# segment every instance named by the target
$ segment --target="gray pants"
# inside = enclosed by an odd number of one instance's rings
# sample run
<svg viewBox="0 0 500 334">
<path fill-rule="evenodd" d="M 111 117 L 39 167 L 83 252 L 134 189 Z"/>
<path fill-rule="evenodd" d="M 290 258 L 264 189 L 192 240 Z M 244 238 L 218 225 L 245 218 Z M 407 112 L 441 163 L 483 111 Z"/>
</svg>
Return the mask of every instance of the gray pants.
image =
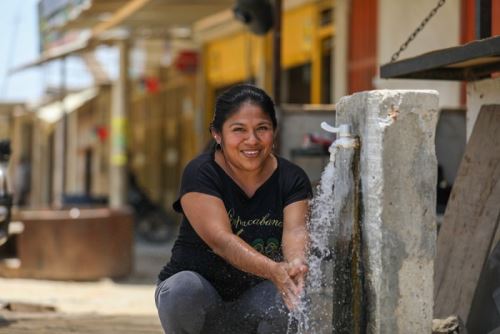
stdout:
<svg viewBox="0 0 500 334">
<path fill-rule="evenodd" d="M 286 333 L 288 316 L 285 306 L 274 285 L 269 281 L 265 281 L 248 290 L 234 302 L 224 302 L 211 284 L 199 274 L 191 271 L 182 271 L 159 283 L 155 293 L 155 299 L 160 320 L 165 333 L 172 334 L 224 333 L 239 334 L 251 333 L 268 334 Z"/>
</svg>

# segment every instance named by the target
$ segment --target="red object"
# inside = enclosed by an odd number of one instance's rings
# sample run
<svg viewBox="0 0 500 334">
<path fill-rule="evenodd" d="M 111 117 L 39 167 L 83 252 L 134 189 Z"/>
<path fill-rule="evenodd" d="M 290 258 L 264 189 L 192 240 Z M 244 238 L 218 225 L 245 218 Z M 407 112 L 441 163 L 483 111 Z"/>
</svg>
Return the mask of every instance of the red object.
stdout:
<svg viewBox="0 0 500 334">
<path fill-rule="evenodd" d="M 106 140 L 109 134 L 108 130 L 106 127 L 102 126 L 96 126 L 96 130 L 95 128 L 96 133 L 99 138 L 100 141 L 103 142 Z"/>
<path fill-rule="evenodd" d="M 155 93 L 159 91 L 160 85 L 159 79 L 155 77 L 146 77 L 145 79 L 144 77 L 144 82 L 146 89 L 147 92 L 151 93 Z"/>
<path fill-rule="evenodd" d="M 175 68 L 180 71 L 183 72 L 193 73 L 196 69 L 198 64 L 198 53 L 194 51 L 183 51 L 178 54 L 178 55 L 175 60 L 174 63 Z"/>
</svg>

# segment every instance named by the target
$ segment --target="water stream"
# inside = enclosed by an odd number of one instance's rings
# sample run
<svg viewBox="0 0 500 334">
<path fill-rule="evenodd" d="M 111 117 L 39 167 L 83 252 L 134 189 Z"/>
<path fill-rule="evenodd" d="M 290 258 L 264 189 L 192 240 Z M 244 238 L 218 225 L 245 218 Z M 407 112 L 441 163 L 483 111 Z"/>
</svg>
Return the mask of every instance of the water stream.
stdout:
<svg viewBox="0 0 500 334">
<path fill-rule="evenodd" d="M 297 308 L 291 314 L 288 330 L 288 334 L 358 333 L 360 310 L 357 301 L 361 295 L 361 274 L 359 269 L 360 257 L 360 245 L 358 197 L 357 156 L 357 140 L 343 138 L 334 142 L 331 148 L 331 160 L 322 173 L 321 180 L 311 204 L 311 213 L 309 221 L 310 241 L 310 250 L 308 258 L 309 272 L 306 284 L 305 294 Z"/>
</svg>

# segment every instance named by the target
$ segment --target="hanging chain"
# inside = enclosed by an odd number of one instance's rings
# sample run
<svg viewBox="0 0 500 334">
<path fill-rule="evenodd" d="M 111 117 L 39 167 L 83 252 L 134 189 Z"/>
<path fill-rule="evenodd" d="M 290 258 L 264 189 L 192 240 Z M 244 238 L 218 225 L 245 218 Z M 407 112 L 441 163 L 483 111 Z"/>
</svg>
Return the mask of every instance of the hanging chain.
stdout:
<svg viewBox="0 0 500 334">
<path fill-rule="evenodd" d="M 417 34 L 421 32 L 430 19 L 434 16 L 439 9 L 439 8 L 443 6 L 446 1 L 447 0 L 439 0 L 438 3 L 430 12 L 424 19 L 416 29 L 401 46 L 397 52 L 393 54 L 391 58 L 391 62 L 392 62 L 396 61 L 399 57 L 402 51 L 404 51 L 417 35 Z"/>
</svg>

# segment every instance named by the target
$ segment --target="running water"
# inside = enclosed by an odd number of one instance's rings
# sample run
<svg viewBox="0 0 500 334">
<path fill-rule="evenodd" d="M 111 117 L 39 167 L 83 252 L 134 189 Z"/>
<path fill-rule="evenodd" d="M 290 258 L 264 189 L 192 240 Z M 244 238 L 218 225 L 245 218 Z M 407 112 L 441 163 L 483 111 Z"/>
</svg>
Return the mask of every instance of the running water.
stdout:
<svg viewBox="0 0 500 334">
<path fill-rule="evenodd" d="M 321 180 L 311 204 L 311 215 L 309 221 L 310 243 L 310 253 L 308 259 L 309 271 L 306 284 L 305 294 L 297 308 L 291 314 L 288 329 L 289 334 L 294 333 L 301 334 L 343 332 L 348 333 L 352 327 L 346 319 L 352 316 L 352 296 L 348 293 L 353 291 L 353 280 L 350 273 L 345 269 L 350 269 L 353 262 L 353 227 L 357 215 L 355 191 L 354 164 L 356 142 L 353 138 L 348 141 L 344 138 L 334 142 L 331 148 L 331 160 L 322 173 Z"/>
</svg>

